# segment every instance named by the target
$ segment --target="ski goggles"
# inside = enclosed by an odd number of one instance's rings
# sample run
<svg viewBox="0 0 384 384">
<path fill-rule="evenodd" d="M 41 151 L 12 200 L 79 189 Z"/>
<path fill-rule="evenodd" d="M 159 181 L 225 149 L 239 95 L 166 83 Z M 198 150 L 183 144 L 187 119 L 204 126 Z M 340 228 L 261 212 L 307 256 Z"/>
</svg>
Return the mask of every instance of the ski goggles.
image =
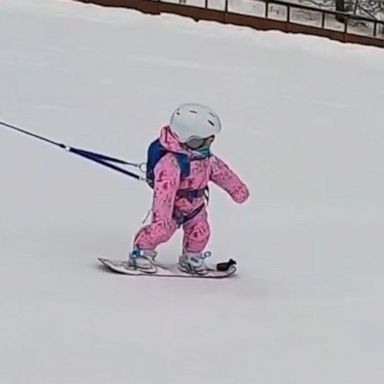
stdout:
<svg viewBox="0 0 384 384">
<path fill-rule="evenodd" d="M 185 143 L 190 149 L 195 150 L 208 149 L 214 140 L 216 136 L 212 135 L 207 138 L 192 138 Z"/>
</svg>

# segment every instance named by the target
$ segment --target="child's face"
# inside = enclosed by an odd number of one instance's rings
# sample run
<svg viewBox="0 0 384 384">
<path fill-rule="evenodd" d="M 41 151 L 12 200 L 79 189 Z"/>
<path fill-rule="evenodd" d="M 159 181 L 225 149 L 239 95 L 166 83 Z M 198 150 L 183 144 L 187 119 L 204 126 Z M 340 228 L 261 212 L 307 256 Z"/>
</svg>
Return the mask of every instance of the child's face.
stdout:
<svg viewBox="0 0 384 384">
<path fill-rule="evenodd" d="M 200 150 L 209 149 L 211 145 L 215 139 L 215 137 L 216 136 L 212 135 L 206 138 L 193 138 L 189 140 L 189 141 L 185 143 L 186 147 L 193 150 Z"/>
</svg>

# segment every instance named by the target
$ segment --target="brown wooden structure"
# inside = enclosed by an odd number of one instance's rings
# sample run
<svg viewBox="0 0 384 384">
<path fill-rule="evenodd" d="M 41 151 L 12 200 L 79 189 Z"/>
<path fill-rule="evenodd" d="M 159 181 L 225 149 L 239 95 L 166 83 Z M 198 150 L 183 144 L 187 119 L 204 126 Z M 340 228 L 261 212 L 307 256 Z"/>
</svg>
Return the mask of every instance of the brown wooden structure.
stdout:
<svg viewBox="0 0 384 384">
<path fill-rule="evenodd" d="M 130 8 L 145 13 L 157 15 L 163 13 L 175 14 L 191 18 L 197 21 L 204 20 L 249 27 L 259 30 L 277 30 L 289 33 L 296 33 L 320 36 L 346 43 L 355 43 L 380 47 L 384 47 L 384 21 L 318 8 L 285 2 L 280 0 L 262 0 L 266 7 L 264 16 L 258 16 L 230 11 L 229 0 L 223 0 L 224 9 L 213 9 L 209 7 L 209 1 L 205 0 L 202 7 L 169 2 L 165 0 L 76 0 L 86 3 L 91 3 L 105 6 Z M 294 10 L 299 10 L 319 14 L 320 26 L 311 25 L 292 17 Z M 270 13 L 271 6 L 277 6 L 285 10 L 283 19 L 276 20 Z M 337 30 L 326 23 L 330 18 L 342 28 Z M 352 27 L 357 24 L 361 25 L 361 33 Z M 346 22 L 342 23 L 336 21 L 337 16 Z"/>
</svg>

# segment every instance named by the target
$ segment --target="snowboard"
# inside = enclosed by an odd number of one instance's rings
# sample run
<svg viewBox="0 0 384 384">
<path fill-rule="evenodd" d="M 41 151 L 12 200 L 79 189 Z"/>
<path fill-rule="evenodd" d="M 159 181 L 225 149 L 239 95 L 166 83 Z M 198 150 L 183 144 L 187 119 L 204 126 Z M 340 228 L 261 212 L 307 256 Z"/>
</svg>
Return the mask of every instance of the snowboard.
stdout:
<svg viewBox="0 0 384 384">
<path fill-rule="evenodd" d="M 99 261 L 110 271 L 131 276 L 173 277 L 186 278 L 209 278 L 213 279 L 226 278 L 234 275 L 237 269 L 236 267 L 236 263 L 232 258 L 228 262 L 224 262 L 216 264 L 208 264 L 209 268 L 208 273 L 203 275 L 195 274 L 191 274 L 181 271 L 178 267 L 176 263 L 172 264 L 166 264 L 156 263 L 156 271 L 148 272 L 142 270 L 129 267 L 127 261 L 117 260 L 112 260 L 105 258 L 98 258 Z"/>
</svg>

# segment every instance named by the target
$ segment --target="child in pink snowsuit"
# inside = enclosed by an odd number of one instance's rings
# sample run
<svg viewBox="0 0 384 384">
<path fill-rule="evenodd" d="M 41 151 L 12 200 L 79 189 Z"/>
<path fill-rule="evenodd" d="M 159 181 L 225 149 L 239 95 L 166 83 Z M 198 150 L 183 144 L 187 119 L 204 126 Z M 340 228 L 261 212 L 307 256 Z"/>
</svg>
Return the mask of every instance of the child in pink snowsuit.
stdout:
<svg viewBox="0 0 384 384">
<path fill-rule="evenodd" d="M 221 127 L 217 119 L 219 127 L 214 129 L 209 124 L 205 140 L 209 137 L 208 150 L 205 157 L 188 147 L 188 141 L 183 143 L 177 129 L 172 130 L 172 125 L 162 128 L 159 140 L 161 145 L 168 151 L 158 162 L 154 169 L 153 188 L 154 188 L 151 223 L 140 229 L 134 240 L 134 249 L 140 250 L 142 256 L 152 261 L 156 254 L 155 250 L 159 244 L 167 242 L 179 227 L 183 228 L 184 233 L 183 244 L 183 255 L 179 262 L 184 270 L 193 273 L 204 273 L 204 265 L 202 253 L 206 246 L 210 237 L 210 229 L 207 216 L 207 201 L 205 192 L 210 181 L 217 185 L 227 192 L 235 202 L 242 203 L 246 201 L 249 195 L 248 189 L 236 174 L 220 159 L 209 152 L 209 147 L 214 138 L 210 133 L 220 131 Z M 175 154 L 182 154 L 187 156 L 190 168 L 189 175 L 182 180 L 180 165 Z M 202 139 L 201 134 L 193 134 L 188 137 Z M 195 111 L 203 106 L 193 105 Z M 208 117 L 211 121 L 215 122 L 214 118 Z M 185 123 L 182 128 L 186 130 Z M 192 104 L 188 104 L 189 110 Z"/>
</svg>

